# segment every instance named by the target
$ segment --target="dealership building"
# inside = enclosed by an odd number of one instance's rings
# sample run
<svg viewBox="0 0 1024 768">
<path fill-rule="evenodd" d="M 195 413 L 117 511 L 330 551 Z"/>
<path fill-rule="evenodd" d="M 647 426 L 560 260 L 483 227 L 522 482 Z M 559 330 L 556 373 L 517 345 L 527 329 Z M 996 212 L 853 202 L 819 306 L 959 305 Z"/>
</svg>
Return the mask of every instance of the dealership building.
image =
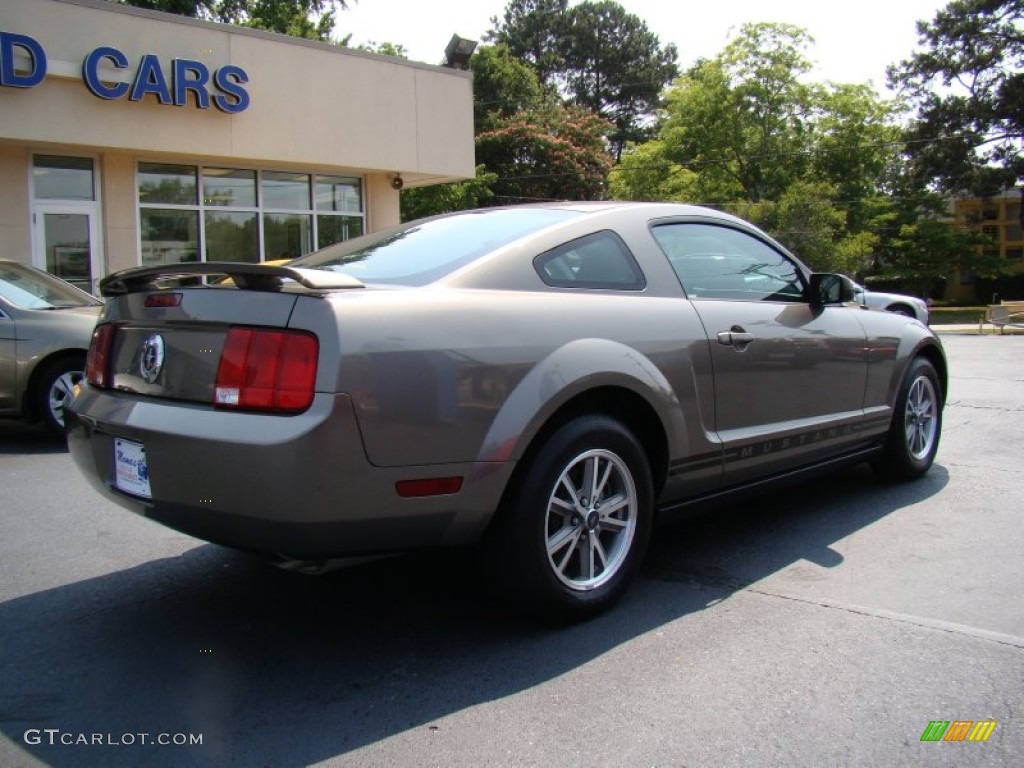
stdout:
<svg viewBox="0 0 1024 768">
<path fill-rule="evenodd" d="M 0 5 L 0 258 L 30 263 L 93 291 L 100 277 L 126 267 L 206 260 L 255 261 L 290 257 L 399 222 L 399 189 L 473 177 L 472 76 L 462 69 L 416 63 L 302 39 L 138 9 L 100 0 L 4 0 Z"/>
</svg>

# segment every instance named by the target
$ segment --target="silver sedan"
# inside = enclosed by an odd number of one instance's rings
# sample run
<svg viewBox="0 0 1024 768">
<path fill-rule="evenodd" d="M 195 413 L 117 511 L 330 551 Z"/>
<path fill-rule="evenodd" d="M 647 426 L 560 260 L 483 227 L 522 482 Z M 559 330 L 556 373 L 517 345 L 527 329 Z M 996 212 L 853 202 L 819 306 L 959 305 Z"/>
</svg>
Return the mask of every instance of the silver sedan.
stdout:
<svg viewBox="0 0 1024 768">
<path fill-rule="evenodd" d="M 429 547 L 479 546 L 493 582 L 510 601 L 538 614 L 572 619 L 593 615 L 618 599 L 638 569 L 656 517 L 787 482 L 839 465 L 869 461 L 885 476 L 909 480 L 928 471 L 938 448 L 947 375 L 942 345 L 930 330 L 912 319 L 862 308 L 841 275 L 813 274 L 779 244 L 738 218 L 704 208 L 673 204 L 567 203 L 469 211 L 414 222 L 342 243 L 282 266 L 222 263 L 140 268 L 107 277 L 102 288 L 108 299 L 90 349 L 86 385 L 71 406 L 69 443 L 74 460 L 99 491 L 138 514 L 204 539 L 293 564 Z M 195 285 L 197 275 L 228 275 L 232 280 Z"/>
<path fill-rule="evenodd" d="M 86 353 L 102 302 L 74 286 L 42 271 L 13 261 L 0 260 L 0 416 L 21 418 L 31 421 L 42 420 L 55 435 L 64 435 L 64 407 L 71 397 L 72 389 L 83 379 Z"/>
</svg>

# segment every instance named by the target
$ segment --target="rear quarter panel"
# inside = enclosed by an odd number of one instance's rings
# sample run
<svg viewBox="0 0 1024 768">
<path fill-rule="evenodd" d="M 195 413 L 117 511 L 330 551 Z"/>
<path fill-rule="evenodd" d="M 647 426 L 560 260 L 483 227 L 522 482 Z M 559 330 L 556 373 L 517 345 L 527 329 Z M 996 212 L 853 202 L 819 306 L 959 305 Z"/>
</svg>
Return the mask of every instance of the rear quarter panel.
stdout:
<svg viewBox="0 0 1024 768">
<path fill-rule="evenodd" d="M 517 461 L 550 416 L 577 395 L 598 387 L 620 387 L 641 396 L 657 414 L 665 429 L 671 458 L 717 450 L 709 417 L 713 412 L 701 398 L 711 391 L 707 341 L 693 307 L 685 299 L 601 291 L 542 291 L 452 290 L 441 287 L 407 291 L 373 290 L 335 294 L 325 300 L 300 298 L 291 326 L 315 328 L 322 325 L 325 304 L 335 319 L 339 353 L 335 389 L 352 399 L 369 462 L 382 467 L 473 462 Z"/>
</svg>

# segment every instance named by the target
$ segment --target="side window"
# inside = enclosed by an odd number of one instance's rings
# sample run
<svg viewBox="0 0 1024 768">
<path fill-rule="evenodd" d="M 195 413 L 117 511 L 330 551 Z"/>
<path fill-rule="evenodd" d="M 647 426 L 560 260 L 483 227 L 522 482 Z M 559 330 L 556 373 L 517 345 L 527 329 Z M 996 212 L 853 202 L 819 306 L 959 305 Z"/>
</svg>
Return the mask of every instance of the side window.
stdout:
<svg viewBox="0 0 1024 768">
<path fill-rule="evenodd" d="M 794 263 L 782 253 L 752 235 L 724 226 L 693 223 L 664 224 L 653 228 L 653 235 L 668 258 L 688 297 L 692 299 L 719 299 L 753 301 L 804 301 L 804 285 L 800 272 Z"/>
<path fill-rule="evenodd" d="M 550 286 L 565 288 L 639 290 L 645 288 L 645 279 L 628 248 L 616 234 L 610 231 L 601 231 L 570 242 L 537 256 L 534 261 L 535 268 L 542 280 Z"/>
</svg>

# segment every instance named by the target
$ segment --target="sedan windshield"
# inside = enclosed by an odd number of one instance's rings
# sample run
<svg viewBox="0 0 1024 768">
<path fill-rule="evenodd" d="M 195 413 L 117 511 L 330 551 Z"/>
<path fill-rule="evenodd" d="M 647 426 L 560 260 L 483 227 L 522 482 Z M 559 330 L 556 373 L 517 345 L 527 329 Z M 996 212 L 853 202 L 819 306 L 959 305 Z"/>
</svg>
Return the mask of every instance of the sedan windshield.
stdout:
<svg viewBox="0 0 1024 768">
<path fill-rule="evenodd" d="M 394 228 L 334 245 L 296 260 L 289 266 L 326 269 L 343 272 L 365 283 L 387 283 L 411 286 L 422 286 L 439 279 L 480 257 L 531 233 L 581 214 L 573 210 L 540 208 L 496 209 L 461 213 L 413 222 Z"/>
<path fill-rule="evenodd" d="M 58 309 L 91 306 L 98 306 L 102 303 L 83 291 L 61 280 L 41 271 L 13 262 L 0 262 L 0 297 L 21 309 Z"/>
</svg>

